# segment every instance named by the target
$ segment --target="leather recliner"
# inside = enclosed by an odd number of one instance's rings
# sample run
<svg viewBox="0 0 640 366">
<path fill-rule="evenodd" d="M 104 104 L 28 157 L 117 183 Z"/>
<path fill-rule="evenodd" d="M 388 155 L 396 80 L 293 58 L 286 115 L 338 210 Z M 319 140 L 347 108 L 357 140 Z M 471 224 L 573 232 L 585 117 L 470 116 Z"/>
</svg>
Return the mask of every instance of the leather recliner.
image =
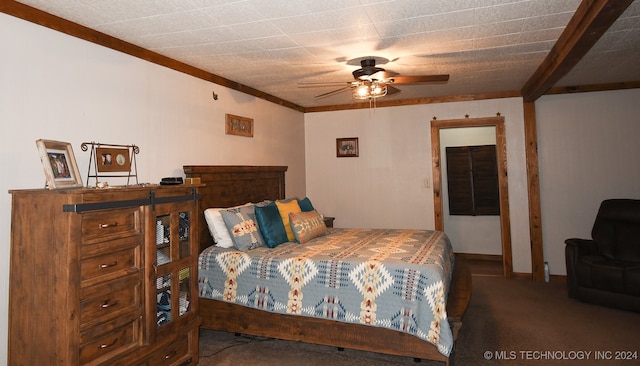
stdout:
<svg viewBox="0 0 640 366">
<path fill-rule="evenodd" d="M 633 311 L 640 312 L 640 200 L 628 199 L 610 199 L 602 202 L 596 217 L 591 234 L 592 240 L 574 238 L 565 240 L 565 255 L 567 271 L 567 288 L 569 297 L 578 299 L 582 301 Z"/>
</svg>

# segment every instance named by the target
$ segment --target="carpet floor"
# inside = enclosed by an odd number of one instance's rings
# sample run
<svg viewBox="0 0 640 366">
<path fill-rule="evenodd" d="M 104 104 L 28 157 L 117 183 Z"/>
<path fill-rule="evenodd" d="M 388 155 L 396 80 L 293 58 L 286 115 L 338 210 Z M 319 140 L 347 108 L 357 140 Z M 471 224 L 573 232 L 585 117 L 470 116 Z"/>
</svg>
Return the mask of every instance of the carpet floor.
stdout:
<svg viewBox="0 0 640 366">
<path fill-rule="evenodd" d="M 538 283 L 530 280 L 506 279 L 501 277 L 473 275 L 472 296 L 456 345 L 454 364 L 459 365 L 629 365 L 640 365 L 640 314 L 583 303 L 567 298 L 565 282 L 553 279 L 550 283 Z M 373 366 L 392 365 L 442 365 L 443 363 L 424 360 L 417 364 L 413 358 L 385 355 L 346 349 L 342 351 L 332 347 L 258 337 L 238 336 L 229 333 L 206 330 L 200 330 L 200 366 L 279 365 L 331 365 L 340 366 L 369 365 Z"/>
</svg>

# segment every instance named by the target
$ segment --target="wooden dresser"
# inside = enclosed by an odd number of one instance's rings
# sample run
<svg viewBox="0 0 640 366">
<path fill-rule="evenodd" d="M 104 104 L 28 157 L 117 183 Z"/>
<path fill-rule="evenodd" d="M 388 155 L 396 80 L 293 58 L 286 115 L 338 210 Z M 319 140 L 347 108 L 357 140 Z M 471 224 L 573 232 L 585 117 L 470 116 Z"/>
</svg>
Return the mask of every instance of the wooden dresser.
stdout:
<svg viewBox="0 0 640 366">
<path fill-rule="evenodd" d="M 153 186 L 103 189 L 12 190 L 12 203 L 9 318 L 9 365 L 182 365 L 198 363 L 198 331 L 200 320 L 197 307 L 198 205 L 198 186 Z"/>
</svg>

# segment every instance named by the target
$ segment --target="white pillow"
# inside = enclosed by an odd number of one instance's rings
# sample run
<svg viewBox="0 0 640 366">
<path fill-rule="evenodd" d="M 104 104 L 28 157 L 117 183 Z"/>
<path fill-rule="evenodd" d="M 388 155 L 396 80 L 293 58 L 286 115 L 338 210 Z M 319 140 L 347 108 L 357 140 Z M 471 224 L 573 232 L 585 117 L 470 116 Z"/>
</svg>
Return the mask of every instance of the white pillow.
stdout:
<svg viewBox="0 0 640 366">
<path fill-rule="evenodd" d="M 234 245 L 221 214 L 220 211 L 228 209 L 230 208 L 210 208 L 204 211 L 204 215 L 210 232 L 216 244 L 215 245 L 219 247 L 226 248 L 232 248 Z M 234 208 L 252 205 L 252 203 L 248 203 L 239 206 L 231 207 Z"/>
</svg>

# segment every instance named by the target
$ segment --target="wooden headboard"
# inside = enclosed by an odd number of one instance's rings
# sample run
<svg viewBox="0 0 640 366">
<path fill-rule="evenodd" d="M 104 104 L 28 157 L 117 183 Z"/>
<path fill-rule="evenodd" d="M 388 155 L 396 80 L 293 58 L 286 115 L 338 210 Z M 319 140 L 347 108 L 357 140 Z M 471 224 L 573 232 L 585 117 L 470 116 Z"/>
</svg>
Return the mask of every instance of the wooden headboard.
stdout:
<svg viewBox="0 0 640 366">
<path fill-rule="evenodd" d="M 202 198 L 199 204 L 200 217 L 199 222 L 199 229 L 200 251 L 214 243 L 209 231 L 204 216 L 204 209 L 211 208 L 230 207 L 252 202 L 259 202 L 265 200 L 285 199 L 285 173 L 288 166 L 213 166 L 192 165 L 183 167 L 186 178 L 200 178 L 202 184 L 207 185 L 201 188 Z"/>
</svg>

